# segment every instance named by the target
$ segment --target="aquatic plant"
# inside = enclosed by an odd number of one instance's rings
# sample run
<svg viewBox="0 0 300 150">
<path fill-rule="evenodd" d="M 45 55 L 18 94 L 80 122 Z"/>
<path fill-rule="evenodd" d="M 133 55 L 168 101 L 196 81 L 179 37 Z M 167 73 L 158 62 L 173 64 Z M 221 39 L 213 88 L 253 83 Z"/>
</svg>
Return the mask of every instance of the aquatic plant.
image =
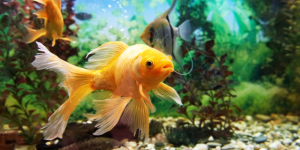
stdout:
<svg viewBox="0 0 300 150">
<path fill-rule="evenodd" d="M 241 109 L 237 106 L 231 103 L 233 97 L 237 97 L 231 93 L 234 90 L 230 85 L 236 82 L 232 81 L 227 78 L 233 74 L 233 72 L 228 70 L 228 66 L 224 65 L 227 57 L 227 53 L 218 58 L 215 54 L 212 48 L 214 45 L 214 41 L 212 40 L 205 43 L 205 50 L 203 51 L 192 45 L 185 44 L 186 47 L 191 50 L 195 50 L 194 53 L 194 62 L 198 66 L 194 66 L 194 70 L 189 75 L 185 76 L 180 76 L 176 74 L 173 74 L 165 80 L 172 86 L 180 84 L 182 85 L 178 92 L 181 95 L 183 95 L 182 102 L 184 106 L 177 108 L 177 112 L 185 115 L 198 130 L 204 131 L 215 138 L 226 138 L 232 135 L 231 131 L 234 127 L 230 125 L 232 121 L 236 121 L 238 119 L 232 115 L 234 110 L 234 109 L 241 113 Z M 209 97 L 208 103 L 204 106 L 202 99 L 204 94 Z M 196 118 L 199 118 L 199 122 L 196 122 Z M 197 137 L 193 137 L 197 142 Z M 189 68 L 190 64 L 185 66 Z M 171 137 L 168 134 L 167 137 Z"/>
<path fill-rule="evenodd" d="M 0 115 L 8 119 L 7 123 L 9 123 L 10 127 L 19 129 L 21 133 L 19 138 L 21 139 L 19 144 L 26 143 L 32 145 L 42 138 L 42 134 L 39 131 L 43 123 L 47 122 L 47 119 L 52 113 L 63 101 L 67 96 L 66 90 L 58 86 L 57 77 L 56 73 L 35 70 L 31 64 L 34 59 L 37 47 L 35 43 L 29 44 L 28 45 L 22 42 L 22 37 L 25 33 L 24 23 L 40 27 L 42 26 L 42 22 L 33 15 L 34 6 L 32 1 L 13 1 L 11 2 L 6 2 L 0 5 L 0 9 L 6 11 L 0 13 L 0 62 L 0 92 L 3 93 L 0 97 Z M 58 40 L 58 44 L 53 48 L 62 57 L 66 59 L 71 55 L 76 54 L 77 50 L 73 50 L 68 48 L 69 43 L 64 43 Z M 51 45 L 50 41 L 45 40 L 45 42 Z M 40 40 L 44 41 L 42 37 Z M 70 34 L 69 32 L 64 34 Z M 65 51 L 67 48 L 69 51 Z"/>
</svg>

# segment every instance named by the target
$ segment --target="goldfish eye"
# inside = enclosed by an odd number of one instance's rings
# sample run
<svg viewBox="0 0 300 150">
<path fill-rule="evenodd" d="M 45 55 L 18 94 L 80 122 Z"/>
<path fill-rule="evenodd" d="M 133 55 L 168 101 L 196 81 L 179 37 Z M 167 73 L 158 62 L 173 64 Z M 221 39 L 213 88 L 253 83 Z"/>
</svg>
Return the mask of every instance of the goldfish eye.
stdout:
<svg viewBox="0 0 300 150">
<path fill-rule="evenodd" d="M 154 66 L 154 64 L 152 60 L 148 60 L 147 62 L 146 60 L 146 66 L 148 69 L 152 69 Z"/>
</svg>

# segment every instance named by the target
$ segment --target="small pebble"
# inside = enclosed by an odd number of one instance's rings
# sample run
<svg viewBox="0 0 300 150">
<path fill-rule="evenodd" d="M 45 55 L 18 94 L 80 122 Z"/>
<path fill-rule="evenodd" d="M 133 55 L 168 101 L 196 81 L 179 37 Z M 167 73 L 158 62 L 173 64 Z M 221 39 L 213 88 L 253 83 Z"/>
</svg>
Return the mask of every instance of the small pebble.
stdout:
<svg viewBox="0 0 300 150">
<path fill-rule="evenodd" d="M 55 145 L 58 144 L 59 140 L 57 138 L 54 142 Z"/>
<path fill-rule="evenodd" d="M 87 123 L 88 124 L 92 124 L 92 121 L 88 120 Z"/>
<path fill-rule="evenodd" d="M 211 135 L 208 139 L 208 141 L 214 141 L 214 139 Z"/>
<path fill-rule="evenodd" d="M 198 144 L 192 149 L 195 150 L 208 150 L 208 145 L 204 144 Z"/>
<path fill-rule="evenodd" d="M 257 143 L 261 143 L 266 141 L 267 139 L 267 137 L 265 136 L 260 136 L 255 138 L 254 137 L 254 141 Z"/>
<path fill-rule="evenodd" d="M 48 147 L 49 146 L 51 145 L 51 142 L 49 141 L 45 143 Z"/>
</svg>

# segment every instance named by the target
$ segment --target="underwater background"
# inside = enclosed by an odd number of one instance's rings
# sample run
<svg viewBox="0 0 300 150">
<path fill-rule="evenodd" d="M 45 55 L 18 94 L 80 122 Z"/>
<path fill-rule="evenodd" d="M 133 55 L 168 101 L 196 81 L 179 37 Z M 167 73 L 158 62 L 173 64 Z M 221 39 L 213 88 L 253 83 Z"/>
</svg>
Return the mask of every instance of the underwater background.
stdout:
<svg viewBox="0 0 300 150">
<path fill-rule="evenodd" d="M 243 116 L 261 114 L 267 115 L 278 114 L 299 116 L 300 100 L 300 61 L 299 57 L 300 43 L 300 0 L 294 0 L 189 0 L 179 0 L 171 18 L 172 25 L 176 27 L 186 20 L 190 20 L 195 29 L 192 43 L 180 42 L 183 49 L 189 49 L 194 61 L 194 68 L 191 74 L 183 76 L 174 73 L 164 81 L 176 90 L 180 96 L 184 105 L 180 107 L 173 102 L 159 100 L 151 93 L 151 99 L 156 108 L 156 112 L 149 115 L 154 118 L 171 117 L 182 117 L 192 121 L 196 119 L 211 120 L 215 119 L 217 123 L 224 122 L 229 123 Z M 31 64 L 37 51 L 36 43 L 25 44 L 22 39 L 27 32 L 24 25 L 39 28 L 43 27 L 43 20 L 32 13 L 44 6 L 29 0 L 17 0 L 11 1 L 1 0 L 0 7 L 0 122 L 2 129 L 8 126 L 19 131 L 18 144 L 25 144 L 34 145 L 43 138 L 40 129 L 47 121 L 49 116 L 67 99 L 68 94 L 64 88 L 58 86 L 57 76 L 54 72 L 46 71 L 37 71 Z M 36 40 L 48 47 L 50 51 L 62 59 L 77 66 L 84 67 L 87 53 L 105 43 L 111 41 L 123 41 L 129 45 L 144 44 L 140 36 L 146 26 L 170 7 L 172 0 L 66 0 L 62 0 L 62 11 L 64 22 L 63 36 L 76 36 L 78 40 L 71 42 L 58 40 L 56 45 L 51 48 L 51 41 L 43 37 Z M 93 98 L 90 94 L 79 104 L 71 116 L 69 122 L 75 122 L 79 120 L 86 120 L 83 113 L 94 113 L 92 102 Z M 185 55 L 184 62 L 186 68 L 190 68 L 191 64 L 189 55 Z M 175 70 L 179 70 L 179 66 L 175 65 Z"/>
</svg>

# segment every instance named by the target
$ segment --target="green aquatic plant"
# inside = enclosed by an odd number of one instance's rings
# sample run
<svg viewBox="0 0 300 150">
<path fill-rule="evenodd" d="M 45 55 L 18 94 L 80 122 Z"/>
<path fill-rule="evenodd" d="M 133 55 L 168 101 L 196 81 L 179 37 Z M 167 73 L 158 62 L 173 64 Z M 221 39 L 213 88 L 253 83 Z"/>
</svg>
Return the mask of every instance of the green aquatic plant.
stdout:
<svg viewBox="0 0 300 150">
<path fill-rule="evenodd" d="M 66 90 L 58 86 L 57 76 L 54 72 L 37 71 L 31 64 L 37 49 L 36 43 L 26 44 L 22 41 L 22 37 L 26 34 L 25 31 L 24 23 L 32 25 L 36 27 L 40 27 L 44 24 L 31 12 L 35 9 L 32 1 L 21 2 L 17 1 L 4 3 L 7 5 L 0 5 L 0 10 L 6 10 L 6 13 L 0 13 L 0 62 L 0 91 L 2 94 L 0 97 L 0 115 L 8 120 L 5 122 L 8 123 L 11 128 L 16 128 L 21 131 L 18 138 L 21 139 L 19 145 L 24 143 L 32 145 L 42 138 L 42 134 L 40 130 L 43 124 L 46 123 L 48 118 L 59 106 L 67 96 Z M 78 51 L 70 48 L 68 44 L 58 39 L 56 47 L 51 47 L 52 51 L 64 59 L 66 59 L 76 51 Z M 68 16 L 69 12 L 64 12 L 65 16 L 64 20 L 69 22 L 70 25 L 73 21 Z M 47 46 L 47 43 L 51 45 L 51 41 L 44 40 L 44 38 L 40 38 Z M 68 28 L 65 28 L 64 34 L 74 34 L 69 32 Z"/>
<path fill-rule="evenodd" d="M 227 57 L 227 54 L 222 55 L 220 58 L 216 56 L 212 48 L 214 45 L 214 41 L 212 40 L 205 43 L 205 50 L 203 51 L 192 45 L 185 45 L 189 50 L 194 50 L 194 64 L 197 64 L 194 69 L 189 75 L 185 76 L 181 76 L 173 74 L 166 80 L 171 86 L 177 84 L 182 84 L 181 89 L 178 90 L 178 94 L 183 95 L 182 102 L 184 106 L 177 108 L 177 112 L 184 115 L 191 121 L 192 125 L 202 132 L 207 132 L 207 135 L 213 136 L 215 138 L 226 138 L 232 136 L 231 130 L 234 128 L 230 122 L 238 120 L 233 115 L 234 109 L 241 113 L 241 109 L 237 106 L 232 104 L 232 99 L 237 96 L 232 94 L 233 89 L 230 85 L 236 82 L 227 78 L 233 74 L 233 72 L 228 70 L 228 66 L 224 65 Z M 209 98 L 207 103 L 205 105 L 202 98 L 204 94 Z M 196 136 L 194 140 L 199 141 Z M 191 67 L 190 65 L 186 65 L 187 68 Z M 197 117 L 200 121 L 195 121 Z M 171 137 L 168 134 L 167 137 Z"/>
</svg>

